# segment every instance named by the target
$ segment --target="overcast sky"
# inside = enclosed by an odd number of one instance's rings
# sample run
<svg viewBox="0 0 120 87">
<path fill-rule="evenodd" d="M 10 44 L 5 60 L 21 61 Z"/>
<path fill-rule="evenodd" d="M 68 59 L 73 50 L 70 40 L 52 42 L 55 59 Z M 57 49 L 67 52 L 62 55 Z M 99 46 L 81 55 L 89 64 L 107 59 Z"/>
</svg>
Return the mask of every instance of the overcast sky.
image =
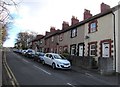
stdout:
<svg viewBox="0 0 120 87">
<path fill-rule="evenodd" d="M 39 32 L 37 33 L 45 35 L 45 31 L 49 31 L 51 26 L 57 27 L 55 28 L 57 29 L 61 29 L 62 27 L 62 22 L 65 21 L 69 22 L 70 26 L 71 24 L 71 20 L 72 16 L 73 16 L 77 17 L 81 22 L 83 19 L 83 15 L 84 9 L 86 9 L 90 10 L 93 15 L 100 13 L 100 5 L 103 1 L 106 4 L 111 5 L 109 6 L 113 7 L 117 5 L 118 5 L 119 0 L 21 0 L 21 3 L 18 5 L 17 10 L 12 7 L 10 8 L 11 12 L 15 17 L 16 19 L 14 21 L 14 26 L 13 28 L 9 30 L 9 35 L 10 39 L 7 40 L 4 44 L 4 46 L 10 47 L 8 46 L 14 46 L 16 35 L 21 31 L 29 31 Z"/>
</svg>

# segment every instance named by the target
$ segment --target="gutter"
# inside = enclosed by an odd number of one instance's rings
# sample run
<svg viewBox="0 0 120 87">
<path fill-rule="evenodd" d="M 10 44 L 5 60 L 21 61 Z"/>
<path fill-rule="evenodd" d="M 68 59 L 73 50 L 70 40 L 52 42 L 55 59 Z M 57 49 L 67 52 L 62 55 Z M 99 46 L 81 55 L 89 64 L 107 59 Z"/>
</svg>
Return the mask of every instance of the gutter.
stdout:
<svg viewBox="0 0 120 87">
<path fill-rule="evenodd" d="M 115 69 L 115 73 L 116 71 L 116 39 L 115 35 L 116 37 L 115 26 L 115 15 L 113 11 L 112 10 L 113 18 L 113 24 L 114 36 L 114 55 L 115 59 L 114 64 L 115 62 L 115 68 L 114 66 Z"/>
</svg>

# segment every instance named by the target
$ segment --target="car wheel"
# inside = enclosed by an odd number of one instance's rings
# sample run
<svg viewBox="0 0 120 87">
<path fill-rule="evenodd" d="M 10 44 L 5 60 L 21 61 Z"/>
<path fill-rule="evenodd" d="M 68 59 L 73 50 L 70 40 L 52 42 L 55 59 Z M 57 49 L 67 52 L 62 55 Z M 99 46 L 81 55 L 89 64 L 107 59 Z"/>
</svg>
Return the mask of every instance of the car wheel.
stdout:
<svg viewBox="0 0 120 87">
<path fill-rule="evenodd" d="M 45 63 L 44 59 L 42 62 L 43 66 Z"/>
<path fill-rule="evenodd" d="M 53 70 L 54 69 L 56 68 L 55 63 L 52 64 L 52 65 Z"/>
</svg>

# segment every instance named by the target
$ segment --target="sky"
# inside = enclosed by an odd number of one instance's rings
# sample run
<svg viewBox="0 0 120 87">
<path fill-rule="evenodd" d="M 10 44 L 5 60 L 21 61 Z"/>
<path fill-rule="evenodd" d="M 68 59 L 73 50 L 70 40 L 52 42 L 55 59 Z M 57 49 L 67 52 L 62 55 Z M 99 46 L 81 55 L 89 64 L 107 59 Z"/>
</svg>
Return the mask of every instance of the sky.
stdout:
<svg viewBox="0 0 120 87">
<path fill-rule="evenodd" d="M 50 27 L 52 26 L 56 28 L 57 29 L 61 29 L 62 27 L 62 22 L 64 21 L 69 22 L 69 25 L 71 25 L 71 20 L 72 16 L 73 16 L 77 17 L 81 22 L 83 19 L 83 17 L 84 9 L 88 9 L 94 15 L 100 13 L 100 5 L 103 1 L 106 4 L 110 5 L 110 7 L 113 7 L 117 5 L 120 0 L 20 0 L 16 0 L 17 3 L 19 3 L 17 7 L 18 8 L 13 7 L 9 7 L 11 14 L 15 17 L 14 22 L 11 29 L 10 28 L 8 32 L 9 36 L 9 37 L 8 41 L 7 39 L 3 46 L 6 47 L 13 47 L 15 42 L 16 37 L 17 39 L 17 35 L 19 32 L 30 31 L 37 32 L 39 34 L 43 34 L 44 36 L 46 31 L 50 31 Z"/>
</svg>

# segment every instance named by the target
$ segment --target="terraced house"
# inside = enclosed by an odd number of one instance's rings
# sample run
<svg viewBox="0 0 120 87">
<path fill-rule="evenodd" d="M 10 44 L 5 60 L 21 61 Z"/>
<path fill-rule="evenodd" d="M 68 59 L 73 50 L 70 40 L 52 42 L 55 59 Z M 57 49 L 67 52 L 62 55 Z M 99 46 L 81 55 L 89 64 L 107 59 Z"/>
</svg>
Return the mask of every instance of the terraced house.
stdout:
<svg viewBox="0 0 120 87">
<path fill-rule="evenodd" d="M 119 29 L 118 25 L 119 12 L 118 12 L 120 5 L 118 5 L 112 8 L 111 9 L 109 5 L 102 3 L 101 2 L 100 9 L 102 11 L 98 14 L 93 16 L 90 12 L 90 10 L 85 9 L 83 15 L 83 21 L 79 21 L 74 15 L 71 19 L 71 24 L 70 26 L 68 22 L 63 21 L 61 30 L 55 30 L 55 28 L 53 27 L 51 27 L 50 32 L 46 32 L 46 34 L 44 38 L 44 52 L 49 52 L 62 53 L 66 52 L 70 54 L 71 55 L 80 56 L 82 57 L 87 56 L 94 57 L 96 61 L 105 67 L 105 66 L 111 66 L 110 68 L 111 70 L 115 70 L 116 72 L 120 72 L 120 64 L 118 61 L 120 60 L 119 57 L 120 57 L 119 52 L 120 47 L 118 43 L 119 41 L 119 33 L 118 33 L 120 29 Z M 104 64 L 108 64 L 109 65 L 106 65 Z"/>
<path fill-rule="evenodd" d="M 30 42 L 29 43 L 29 47 L 35 50 L 36 51 L 38 51 L 43 52 L 44 50 L 44 35 L 37 35 L 35 39 L 34 39 Z"/>
<path fill-rule="evenodd" d="M 56 31 L 55 27 L 51 27 L 50 30 L 50 32 L 46 31 L 46 34 L 44 38 L 45 44 L 44 43 L 45 49 L 44 47 L 44 52 L 51 52 L 58 53 L 58 37 L 59 29 L 57 30 Z"/>
<path fill-rule="evenodd" d="M 84 25 L 79 25 L 79 20 L 75 17 L 73 16 L 71 19 L 71 25 L 70 27 L 68 23 L 64 21 L 62 25 L 62 29 L 60 33 L 58 34 L 59 36 L 59 53 L 62 53 L 68 51 L 68 53 L 70 53 L 72 55 L 84 56 L 84 51 L 83 53 L 84 49 L 83 51 L 84 47 Z"/>
</svg>

